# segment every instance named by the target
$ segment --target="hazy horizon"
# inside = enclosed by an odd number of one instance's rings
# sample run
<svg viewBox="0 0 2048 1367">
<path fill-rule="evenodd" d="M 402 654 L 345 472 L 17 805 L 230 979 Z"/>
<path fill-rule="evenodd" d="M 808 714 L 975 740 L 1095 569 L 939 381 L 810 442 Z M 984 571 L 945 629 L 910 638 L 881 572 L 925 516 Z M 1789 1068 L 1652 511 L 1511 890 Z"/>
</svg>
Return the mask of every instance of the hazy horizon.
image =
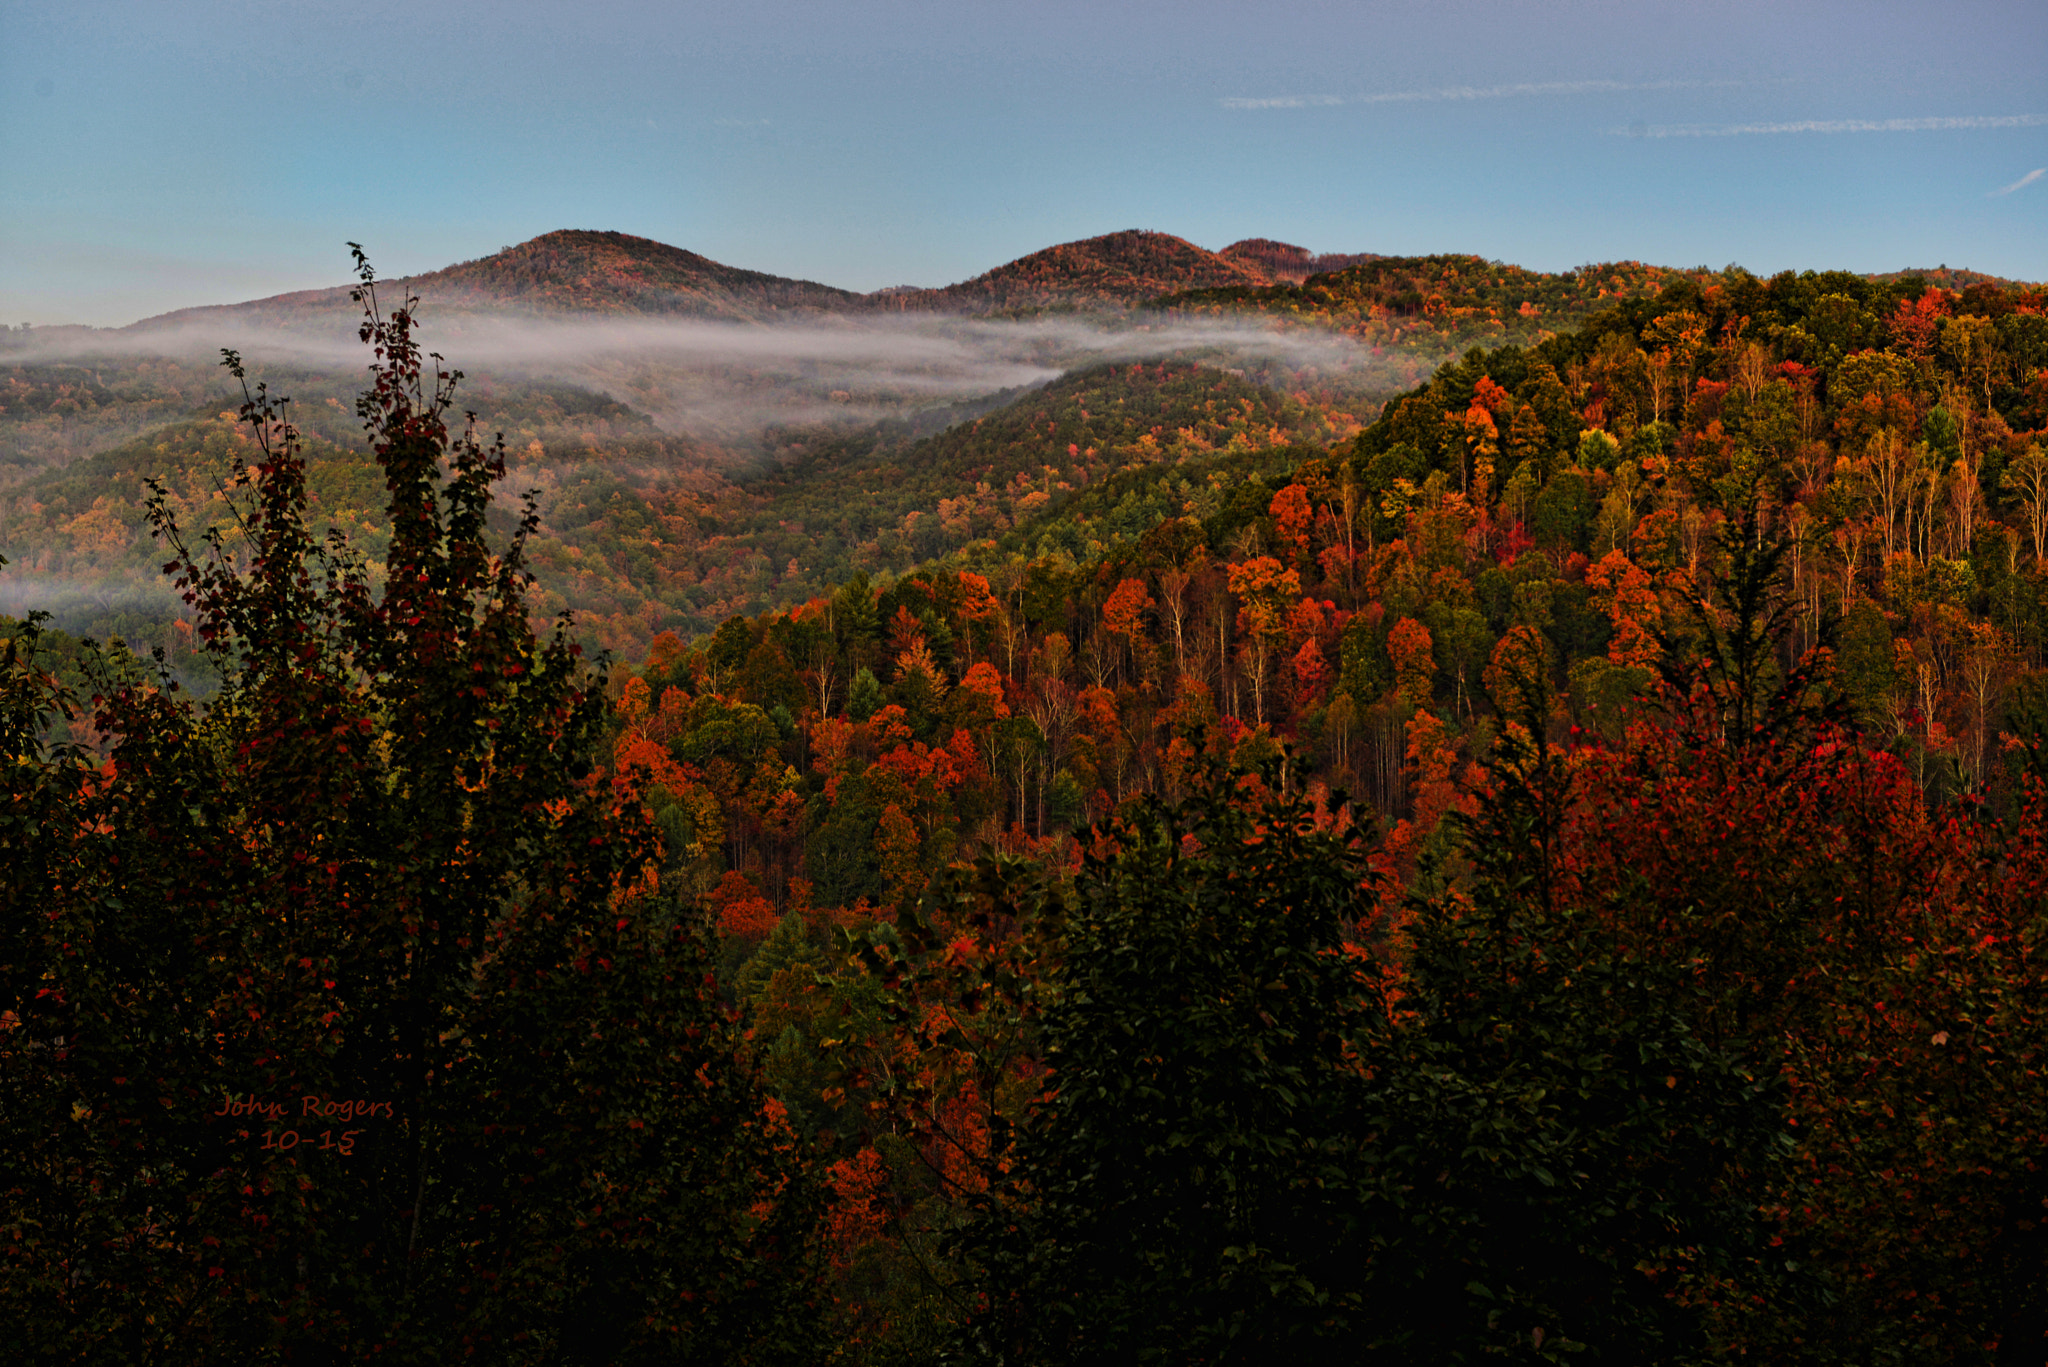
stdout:
<svg viewBox="0 0 2048 1367">
<path fill-rule="evenodd" d="M 153 322 L 190 310 L 215 308 L 232 309 L 292 295 L 345 288 L 350 282 L 342 277 L 297 283 L 258 296 L 213 299 L 198 303 L 186 304 L 133 318 L 105 321 L 78 319 L 20 320 L 43 329 L 84 328 L 100 332 L 114 332 Z M 1415 251 L 1409 255 L 1461 254 L 1477 255 L 1487 260 L 1549 273 L 1558 273 L 1613 261 L 1636 261 L 1677 270 L 1700 268 L 1716 270 L 1732 267 L 1747 269 L 1760 276 L 1775 274 L 1775 270 L 1757 269 L 1740 260 L 1716 264 L 1703 261 L 1686 262 L 1654 259 L 1641 255 L 1606 258 L 1601 261 L 1588 260 L 1561 266 L 1537 266 L 1507 257 L 1447 247 Z M 847 290 L 854 293 L 869 294 L 894 288 L 940 289 L 963 282 L 1020 258 L 1012 257 L 990 263 L 969 275 L 956 279 L 878 285 L 867 289 L 858 289 L 835 281 L 803 277 L 781 277 Z M 1910 260 L 1862 270 L 1857 273 L 1880 274 L 1907 270 L 1964 269 L 1994 275 L 2004 274 L 1967 261 Z M 403 275 L 381 276 L 387 281 L 426 275 L 480 258 L 459 258 L 436 264 L 413 268 Z M 1347 249 L 1322 247 L 1302 243 L 1288 243 L 1305 248 L 1311 255 L 1344 255 Z M 1851 269 L 1838 263 L 1822 263 L 1778 268 L 1801 271 Z M 2048 279 L 2048 263 L 2044 263 L 2042 269 L 2034 274 L 2004 275 L 2004 278 L 2025 280 L 2032 284 Z M 742 260 L 713 259 L 722 265 L 777 274 Z M 1214 253 L 1247 238 L 1237 238 L 1228 243 L 1193 243 Z M 1089 239 L 1084 237 L 1045 243 L 1032 251 Z M 614 229 L 595 229 L 574 225 L 563 225 L 566 231 L 622 231 Z M 2033 172 L 2024 179 L 2023 185 L 2031 185 L 2046 172 Z M 1187 240 L 1184 235 L 1156 228 L 1138 230 L 1160 232 Z M 1127 229 L 1105 229 L 1104 233 L 1087 235 L 1093 237 Z M 695 250 L 682 243 L 665 243 L 665 245 Z M 1275 241 L 1287 241 L 1264 234 L 1254 234 Z M 6 315 L 0 314 L 0 323 L 6 323 Z M 963 315 L 935 315 L 949 318 Z M 521 245 L 513 242 L 504 247 Z"/>
</svg>

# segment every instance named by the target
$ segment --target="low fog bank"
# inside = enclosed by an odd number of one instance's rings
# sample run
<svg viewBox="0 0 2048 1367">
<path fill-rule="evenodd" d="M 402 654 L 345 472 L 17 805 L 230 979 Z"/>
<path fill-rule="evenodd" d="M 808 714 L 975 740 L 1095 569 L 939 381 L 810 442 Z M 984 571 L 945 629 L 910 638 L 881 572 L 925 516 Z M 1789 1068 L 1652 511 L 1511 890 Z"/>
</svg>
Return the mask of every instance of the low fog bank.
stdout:
<svg viewBox="0 0 2048 1367">
<path fill-rule="evenodd" d="M 1010 321 L 924 315 L 815 318 L 793 323 L 743 324 L 684 319 L 540 318 L 456 311 L 439 318 L 429 304 L 421 310 L 420 342 L 478 380 L 567 382 L 595 389 L 646 414 L 666 430 L 730 444 L 749 444 L 767 427 L 817 422 L 874 421 L 975 396 L 1041 385 L 1068 371 L 1097 364 L 1184 357 L 1301 387 L 1371 398 L 1400 386 L 1405 370 L 1341 334 L 1310 327 L 1140 315 L 1104 319 L 1065 315 Z M 222 347 L 238 351 L 256 379 L 269 367 L 345 374 L 366 369 L 368 356 L 351 323 L 327 314 L 287 325 L 224 317 L 112 330 L 60 329 L 50 336 L 15 332 L 0 351 L 0 366 L 123 364 L 164 358 L 187 364 L 217 360 Z"/>
<path fill-rule="evenodd" d="M 664 547 L 664 573 L 698 584 L 720 613 L 753 603 L 761 592 L 740 544 L 756 533 L 750 479 L 818 459 L 830 465 L 982 415 L 1077 368 L 1175 358 L 1195 360 L 1286 391 L 1305 390 L 1365 418 L 1373 402 L 1413 382 L 1415 358 L 1381 359 L 1346 335 L 1308 326 L 1142 315 L 994 320 L 914 314 L 759 324 L 673 319 L 539 318 L 426 310 L 419 339 L 468 375 L 458 400 L 489 429 L 516 432 L 506 497 L 534 489 L 543 505 L 544 537 L 567 556 L 543 574 L 596 621 L 638 620 L 654 609 L 651 588 L 582 574 L 576 554 L 612 555 L 619 527 L 650 526 L 672 512 L 677 525 L 649 534 Z M 0 380 L 21 403 L 0 415 L 0 555 L 0 613 L 51 610 L 66 631 L 190 654 L 185 610 L 165 580 L 144 568 L 162 563 L 133 517 L 152 452 L 131 452 L 103 470 L 71 472 L 69 463 L 155 426 L 233 408 L 240 391 L 218 366 L 222 347 L 240 352 L 252 379 L 293 398 L 302 428 L 332 444 L 314 464 L 313 522 L 365 535 L 379 491 L 359 477 L 362 462 L 337 458 L 361 443 L 351 397 L 362 385 L 370 356 L 349 324 L 329 313 L 288 323 L 221 317 L 126 329 L 9 334 L 0 348 Z M 200 424 L 166 460 L 186 462 L 171 483 L 202 517 L 212 462 L 242 458 L 219 424 Z M 710 527 L 731 543 L 704 565 L 690 558 Z M 792 564 L 801 547 L 778 542 L 763 564 Z"/>
<path fill-rule="evenodd" d="M 21 619 L 36 611 L 49 614 L 51 626 L 72 634 L 100 639 L 124 638 L 143 651 L 160 643 L 164 627 L 173 620 L 190 619 L 191 613 L 167 577 L 138 573 L 72 574 L 36 573 L 11 566 L 0 569 L 0 615 Z"/>
</svg>

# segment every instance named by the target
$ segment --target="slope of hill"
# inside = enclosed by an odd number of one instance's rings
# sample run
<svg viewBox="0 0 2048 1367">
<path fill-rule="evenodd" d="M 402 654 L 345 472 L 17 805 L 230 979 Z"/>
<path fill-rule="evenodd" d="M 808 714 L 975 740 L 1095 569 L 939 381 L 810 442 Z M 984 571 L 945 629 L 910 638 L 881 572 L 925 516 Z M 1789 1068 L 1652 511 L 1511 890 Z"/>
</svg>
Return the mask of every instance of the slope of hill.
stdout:
<svg viewBox="0 0 2048 1367">
<path fill-rule="evenodd" d="M 1051 247 L 1005 264 L 965 282 L 939 289 L 886 291 L 872 297 L 877 306 L 890 309 L 987 314 L 1048 308 L 1102 306 L 1121 308 L 1142 304 L 1165 294 L 1198 289 L 1266 286 L 1272 281 L 1258 266 L 1205 250 L 1178 237 L 1152 231 L 1129 230 Z"/>
<path fill-rule="evenodd" d="M 1265 238 L 1243 239 L 1214 253 L 1170 234 L 1132 229 L 1048 247 L 956 284 L 938 288 L 896 286 L 865 294 L 727 265 L 684 249 L 619 232 L 559 229 L 486 257 L 386 283 L 420 293 L 443 310 L 658 317 L 677 316 L 760 323 L 821 314 L 916 311 L 981 315 L 1055 308 L 1128 308 L 1164 299 L 1179 307 L 1199 310 L 1251 305 L 1264 312 L 1343 323 L 1374 311 L 1462 317 L 1475 310 L 1499 319 L 1530 304 L 1550 330 L 1570 325 L 1611 300 L 1653 293 L 1675 278 L 1704 279 L 1711 272 L 1671 270 L 1625 261 L 1550 275 L 1467 255 L 1389 258 L 1369 253 L 1323 253 Z M 347 285 L 169 312 L 111 332 L 130 333 L 230 317 L 248 322 L 286 324 L 355 311 Z M 1879 282 L 1915 277 L 1952 290 L 1979 283 L 2008 288 L 2015 282 L 1947 266 L 1866 276 Z M 65 329 L 40 329 L 40 340 Z"/>
<path fill-rule="evenodd" d="M 805 314 L 915 311 L 980 315 L 1057 307 L 1129 308 L 1170 293 L 1229 287 L 1261 287 L 1364 258 L 1308 255 L 1307 250 L 1256 238 L 1236 245 L 1230 255 L 1211 252 L 1170 234 L 1132 230 L 1056 245 L 1002 265 L 969 280 L 941 288 L 892 287 L 867 295 L 722 264 L 681 248 L 617 232 L 558 230 L 483 258 L 388 283 L 418 293 L 443 309 L 642 316 L 685 316 L 760 323 Z M 145 330 L 229 316 L 256 322 L 286 323 L 353 310 L 347 286 L 290 293 L 242 303 L 179 310 L 133 325 Z"/>
<path fill-rule="evenodd" d="M 549 233 L 481 260 L 460 264 L 418 279 L 419 286 L 469 296 L 510 301 L 538 309 L 621 314 L 677 314 L 758 320 L 790 310 L 809 311 L 849 307 L 859 295 L 825 285 L 725 265 L 690 251 L 622 233 L 566 230 Z"/>
<path fill-rule="evenodd" d="M 1337 328 L 1372 346 L 1443 358 L 1472 346 L 1529 345 L 1548 335 L 1576 327 L 1595 312 L 1626 299 L 1651 297 L 1678 281 L 1705 282 L 1717 274 L 1703 269 L 1675 270 L 1631 262 L 1605 263 L 1556 274 L 1535 271 L 1465 253 L 1414 257 L 1380 257 L 1288 286 L 1206 288 L 1164 296 L 1162 307 L 1198 315 L 1250 313 Z"/>
<path fill-rule="evenodd" d="M 619 234 L 555 233 L 502 254 L 403 282 L 429 291 L 435 342 L 458 364 L 475 364 L 452 299 L 530 319 L 705 317 L 746 326 L 716 331 L 715 355 L 619 355 L 512 375 L 476 369 L 462 394 L 513 448 L 511 492 L 539 489 L 544 528 L 534 551 L 547 609 L 573 608 L 593 638 L 628 650 L 665 627 L 688 633 L 824 591 L 856 570 L 900 572 L 936 556 L 1097 555 L 1166 516 L 1205 516 L 1231 499 L 1230 482 L 1265 475 L 1293 444 L 1328 445 L 1471 347 L 1558 346 L 1574 327 L 1639 332 L 1664 297 L 1709 317 L 1753 296 L 1800 333 L 1772 341 L 1785 357 L 1825 370 L 1892 339 L 1891 310 L 1926 284 L 1879 286 L 1846 272 L 1772 279 L 1618 263 L 1547 275 L 1466 255 L 1372 259 L 1286 285 L 1279 276 L 1331 258 L 1259 238 L 1213 254 L 1162 233 L 1122 233 L 1048 249 L 950 289 L 859 296 L 737 269 Z M 144 475 L 163 476 L 196 525 L 217 511 L 215 478 L 231 478 L 242 453 L 221 413 L 236 403 L 210 359 L 114 353 L 39 359 L 34 334 L 0 333 L 0 552 L 13 562 L 0 582 L 0 611 L 60 607 L 64 626 L 106 633 L 127 590 L 155 578 L 139 493 Z M 252 354 L 256 373 L 290 395 L 316 447 L 318 516 L 359 534 L 374 557 L 376 500 L 353 412 L 356 368 L 309 354 L 287 364 Z M 1982 409 L 2044 365 L 2037 300 L 1978 281 L 1927 306 L 1988 321 L 1998 338 L 1972 373 Z M 896 344 L 885 402 L 841 391 L 838 353 L 723 352 L 727 338 L 825 337 L 850 351 Z M 968 384 L 932 384 L 933 355 L 963 338 L 1032 364 L 982 367 Z M 691 415 L 724 401 L 749 429 L 729 442 L 692 423 L 662 425 L 661 395 L 693 384 Z M 223 320 L 267 307 L 306 320 L 316 296 L 332 331 L 346 292 L 329 290 L 208 312 Z M 1333 331 L 1375 350 L 1366 389 L 1343 389 L 1314 367 L 1358 352 Z M 1263 368 L 1203 339 L 1240 335 L 1283 339 Z M 1559 442 L 1595 420 L 1589 398 L 1543 410 Z M 1092 306 L 1104 316 L 1037 327 L 985 315 Z M 236 340 L 210 323 L 179 335 L 190 348 Z M 1118 365 L 1062 339 L 1114 336 Z M 1468 392 L 1409 414 L 1468 413 Z M 755 326 L 792 317 L 827 320 L 824 329 Z M 1072 372 L 1040 390 L 1011 390 L 1026 378 Z M 811 408 L 772 405 L 776 394 L 819 397 Z M 166 622 L 162 594 L 134 612 Z M 884 313 L 908 295 L 923 318 Z M 1134 310 L 1165 295 L 1166 316 Z M 1191 279 L 1237 282 L 1172 292 Z M 1530 437 L 1501 427 L 1503 449 Z"/>
<path fill-rule="evenodd" d="M 1100 366 L 1074 372 L 997 410 L 919 440 L 823 445 L 784 469 L 747 481 L 740 491 L 762 508 L 720 518 L 724 542 L 732 549 L 758 550 L 774 563 L 800 564 L 803 576 L 826 588 L 854 569 L 902 569 L 977 541 L 994 538 L 1124 469 L 1176 465 L 1217 455 L 1328 440 L 1330 433 L 1324 413 L 1271 389 L 1210 366 L 1179 360 L 1160 363 Z"/>
<path fill-rule="evenodd" d="M 1943 265 L 1931 268 L 1909 269 L 1887 272 L 1867 273 L 1861 278 L 1878 283 L 1897 283 L 1916 280 L 1927 286 L 1940 288 L 1963 295 L 1973 287 L 1990 293 L 1983 297 L 1994 298 L 2001 293 L 2025 287 L 2029 282 L 1993 275 L 1964 268 Z"/>
<path fill-rule="evenodd" d="M 1312 253 L 1303 247 L 1262 238 L 1243 239 L 1224 248 L 1218 253 L 1221 257 L 1250 267 L 1281 283 L 1300 284 L 1312 275 L 1331 273 L 1380 259 L 1380 255 L 1369 253 Z"/>
<path fill-rule="evenodd" d="M 395 279 L 389 284 L 432 298 L 438 307 L 624 315 L 705 317 L 735 321 L 761 321 L 787 313 L 858 308 L 861 295 L 824 285 L 728 266 L 683 249 L 623 233 L 559 229 L 490 256 L 422 275 Z M 354 312 L 347 287 L 292 293 L 236 305 L 181 310 L 136 324 L 140 328 L 188 322 L 231 313 L 256 320 L 285 321 L 311 313 Z"/>
<path fill-rule="evenodd" d="M 530 550 L 544 611 L 574 610 L 585 632 L 601 644 L 634 651 L 662 627 L 696 635 L 736 613 L 753 613 L 825 592 L 857 571 L 904 570 L 921 561 L 1004 535 L 1124 469 L 1194 467 L 1222 455 L 1267 453 L 1333 436 L 1324 412 L 1224 370 L 1183 361 L 1092 367 L 1036 389 L 887 424 L 784 433 L 784 464 L 737 479 L 714 454 L 657 431 L 641 416 L 596 394 L 565 388 L 473 396 L 494 430 L 505 430 L 511 459 L 506 495 L 535 490 L 542 523 Z M 229 520 L 222 494 L 250 459 L 246 434 L 224 413 L 167 425 L 146 436 L 23 480 L 0 495 L 0 551 L 13 563 L 0 578 L 0 613 L 53 608 L 66 628 L 153 643 L 177 606 L 154 571 L 163 557 L 145 525 L 143 481 L 161 479 L 188 528 Z M 293 405 L 309 434 L 310 515 L 316 528 L 340 528 L 374 560 L 382 554 L 381 481 L 350 430 L 345 406 L 331 397 Z M 1205 483 L 1198 499 L 1221 497 Z"/>
</svg>

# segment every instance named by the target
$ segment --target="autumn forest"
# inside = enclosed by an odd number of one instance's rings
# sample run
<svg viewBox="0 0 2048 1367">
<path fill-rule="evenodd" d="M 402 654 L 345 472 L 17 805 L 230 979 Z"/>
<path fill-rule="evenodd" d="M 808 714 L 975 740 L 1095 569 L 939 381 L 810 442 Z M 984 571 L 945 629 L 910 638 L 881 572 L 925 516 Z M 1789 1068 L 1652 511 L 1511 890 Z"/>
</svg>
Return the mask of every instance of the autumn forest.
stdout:
<svg viewBox="0 0 2048 1367">
<path fill-rule="evenodd" d="M 859 294 L 756 274 L 621 234 L 560 233 L 428 276 L 354 286 L 137 326 L 144 338 L 0 336 L 0 945 L 0 1321 L 38 1362 L 1004 1363 L 1523 1362 L 2042 1363 L 2048 1342 L 2048 625 L 2048 287 L 1944 269 L 1879 276 L 1600 265 L 1554 276 L 1469 256 L 1321 255 L 1259 238 L 1215 252 L 1146 232 L 1065 244 L 948 288 Z M 540 366 L 499 339 L 570 322 L 666 339 Z M 364 344 L 344 367 L 310 348 L 340 320 Z M 233 326 L 226 370 L 193 354 L 188 337 Z"/>
</svg>

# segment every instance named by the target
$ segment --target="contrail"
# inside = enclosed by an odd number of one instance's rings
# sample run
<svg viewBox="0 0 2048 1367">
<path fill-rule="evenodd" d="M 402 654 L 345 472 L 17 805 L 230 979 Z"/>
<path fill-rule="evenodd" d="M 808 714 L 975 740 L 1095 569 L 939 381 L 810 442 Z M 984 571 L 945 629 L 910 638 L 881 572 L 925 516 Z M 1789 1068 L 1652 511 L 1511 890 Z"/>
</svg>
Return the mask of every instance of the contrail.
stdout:
<svg viewBox="0 0 2048 1367">
<path fill-rule="evenodd" d="M 2009 195 L 2048 174 L 2048 168 L 2036 168 L 2012 183 L 1989 193 L 1986 197 L 1997 197 Z"/>
<path fill-rule="evenodd" d="M 1225 109 L 1250 110 L 1447 101 L 1472 101 L 1510 98 L 1723 88 L 1748 84 L 1741 81 L 1670 80 L 1646 82 L 1628 82 L 1609 80 L 1570 81 L 1510 84 L 1485 87 L 1460 86 L 1342 96 L 1323 94 L 1223 98 L 1220 102 Z"/>
<path fill-rule="evenodd" d="M 1637 137 L 1666 138 L 1700 138 L 1757 135 L 1865 133 L 1971 130 L 2048 126 L 2048 114 L 2025 114 L 2021 115 L 1902 118 L 1879 120 L 1814 120 L 1714 125 L 1634 125 L 1609 129 L 1610 134 Z"/>
</svg>

